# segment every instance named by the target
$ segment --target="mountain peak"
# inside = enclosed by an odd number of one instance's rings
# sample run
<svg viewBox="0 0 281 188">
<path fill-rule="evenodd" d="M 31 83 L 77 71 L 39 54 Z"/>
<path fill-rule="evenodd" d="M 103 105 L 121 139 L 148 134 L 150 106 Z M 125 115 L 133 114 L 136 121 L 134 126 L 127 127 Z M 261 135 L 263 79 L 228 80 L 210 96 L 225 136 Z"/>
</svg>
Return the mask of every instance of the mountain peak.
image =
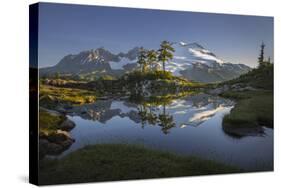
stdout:
<svg viewBox="0 0 281 188">
<path fill-rule="evenodd" d="M 182 46 L 186 46 L 188 44 L 185 42 L 181 41 L 178 43 Z"/>
<path fill-rule="evenodd" d="M 206 49 L 204 47 L 196 42 L 191 43 L 185 45 L 189 48 L 198 49 Z"/>
<path fill-rule="evenodd" d="M 224 63 L 223 60 L 219 59 L 215 54 L 210 51 L 206 49 L 201 45 L 195 42 L 191 43 L 187 43 L 182 41 L 175 44 L 174 47 L 175 50 L 174 57 L 171 63 L 166 66 L 167 70 L 171 72 L 176 75 L 180 76 L 182 71 L 184 71 L 188 69 L 192 69 L 197 65 L 203 66 L 212 69 L 210 68 L 218 67 Z"/>
</svg>

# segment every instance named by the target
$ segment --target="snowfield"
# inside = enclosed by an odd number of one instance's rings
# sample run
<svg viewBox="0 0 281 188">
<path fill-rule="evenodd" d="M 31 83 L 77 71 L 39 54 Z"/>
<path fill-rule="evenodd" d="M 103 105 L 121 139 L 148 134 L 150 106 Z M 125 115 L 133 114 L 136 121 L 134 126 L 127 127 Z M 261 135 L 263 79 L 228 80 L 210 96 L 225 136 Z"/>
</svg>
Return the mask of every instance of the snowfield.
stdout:
<svg viewBox="0 0 281 188">
<path fill-rule="evenodd" d="M 190 44 L 183 42 L 178 42 L 180 43 L 175 43 L 173 46 L 175 50 L 173 60 L 170 62 L 166 64 L 166 69 L 174 74 L 174 75 L 179 76 L 182 74 L 179 72 L 187 69 L 192 68 L 193 64 L 197 63 L 201 63 L 206 65 L 213 68 L 214 64 L 223 64 L 224 62 L 220 59 L 218 58 L 212 53 L 208 50 L 205 49 L 200 45 L 196 43 L 190 43 Z"/>
</svg>

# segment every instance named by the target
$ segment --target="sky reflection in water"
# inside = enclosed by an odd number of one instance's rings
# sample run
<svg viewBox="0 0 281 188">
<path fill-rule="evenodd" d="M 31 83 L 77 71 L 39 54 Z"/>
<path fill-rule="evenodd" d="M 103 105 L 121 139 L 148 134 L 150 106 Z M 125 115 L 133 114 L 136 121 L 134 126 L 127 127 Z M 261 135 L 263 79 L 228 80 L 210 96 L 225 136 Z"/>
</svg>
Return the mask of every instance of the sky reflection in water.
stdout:
<svg viewBox="0 0 281 188">
<path fill-rule="evenodd" d="M 101 143 L 120 143 L 139 144 L 154 148 L 181 154 L 193 155 L 208 159 L 213 159 L 235 165 L 248 170 L 268 170 L 272 169 L 273 163 L 273 130 L 265 128 L 265 134 L 261 136 L 244 137 L 239 139 L 232 137 L 223 132 L 222 125 L 222 119 L 225 114 L 229 113 L 234 104 L 232 101 L 218 97 L 211 96 L 204 94 L 198 94 L 185 97 L 167 102 L 167 101 L 132 102 L 117 100 L 110 100 L 98 101 L 94 103 L 72 108 L 69 118 L 76 123 L 76 127 L 71 131 L 71 135 L 76 141 L 70 148 L 61 155 L 61 157 L 86 145 Z"/>
</svg>

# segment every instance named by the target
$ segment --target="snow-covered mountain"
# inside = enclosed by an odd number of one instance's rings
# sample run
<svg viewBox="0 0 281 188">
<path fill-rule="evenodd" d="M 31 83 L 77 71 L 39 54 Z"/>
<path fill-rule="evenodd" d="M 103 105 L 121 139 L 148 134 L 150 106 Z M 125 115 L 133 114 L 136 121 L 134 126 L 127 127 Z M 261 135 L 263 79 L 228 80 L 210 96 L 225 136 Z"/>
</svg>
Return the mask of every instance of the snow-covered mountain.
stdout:
<svg viewBox="0 0 281 188">
<path fill-rule="evenodd" d="M 172 72 L 176 75 L 180 76 L 181 74 L 180 72 L 193 67 L 194 64 L 199 63 L 212 67 L 216 64 L 223 64 L 222 60 L 216 57 L 216 55 L 202 47 L 202 46 L 196 43 L 192 43 L 188 44 L 184 42 L 178 42 L 180 43 L 175 43 L 173 46 L 175 50 L 174 57 L 174 58 L 171 62 L 167 64 L 167 70 L 171 71 Z"/>
<path fill-rule="evenodd" d="M 201 45 L 197 43 L 190 43 L 188 44 L 184 42 L 174 43 L 173 47 L 175 50 L 174 57 L 172 61 L 166 65 L 168 71 L 170 71 L 175 75 L 179 76 L 183 76 L 189 79 L 202 82 L 213 82 L 229 80 L 239 76 L 239 75 L 247 73 L 251 68 L 243 64 L 234 64 L 225 62 L 217 56 L 212 52 L 208 50 Z"/>
<path fill-rule="evenodd" d="M 213 53 L 197 43 L 191 43 L 179 42 L 173 44 L 175 51 L 173 60 L 166 63 L 166 70 L 171 72 L 175 75 L 184 77 L 191 80 L 203 82 L 213 82 L 229 80 L 234 78 L 249 71 L 251 68 L 243 64 L 237 64 L 227 63 L 222 60 Z M 76 55 L 67 55 L 55 66 L 40 69 L 40 76 L 46 76 L 57 73 L 66 74 L 84 74 L 91 73 L 99 75 L 104 74 L 119 76 L 125 73 L 136 69 L 138 66 L 136 62 L 140 47 L 136 47 L 125 53 L 114 54 L 103 48 L 99 48 L 94 50 L 84 51 Z M 161 63 L 159 63 L 159 67 L 161 67 Z"/>
</svg>

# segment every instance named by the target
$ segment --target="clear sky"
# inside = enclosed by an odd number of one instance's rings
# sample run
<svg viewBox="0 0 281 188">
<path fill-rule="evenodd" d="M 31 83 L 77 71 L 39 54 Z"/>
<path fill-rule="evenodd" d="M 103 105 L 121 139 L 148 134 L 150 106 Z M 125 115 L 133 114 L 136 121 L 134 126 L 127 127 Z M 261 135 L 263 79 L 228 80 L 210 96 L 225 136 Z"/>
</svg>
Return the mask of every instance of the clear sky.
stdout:
<svg viewBox="0 0 281 188">
<path fill-rule="evenodd" d="M 81 51 L 103 47 L 115 53 L 126 52 L 130 49 L 137 46 L 142 46 L 146 48 L 158 48 L 160 42 L 164 40 L 175 42 L 183 41 L 188 42 L 197 42 L 214 53 L 220 58 L 227 62 L 236 63 L 243 63 L 253 67 L 257 65 L 257 59 L 259 52 L 260 45 L 263 40 L 266 45 L 265 52 L 266 57 L 270 56 L 273 60 L 273 18 L 271 17 L 230 15 L 172 11 L 167 11 L 143 9 L 113 8 L 107 7 L 41 3 L 39 10 L 39 66 L 43 67 L 55 65 L 66 55 L 71 54 L 76 54 Z"/>
</svg>

